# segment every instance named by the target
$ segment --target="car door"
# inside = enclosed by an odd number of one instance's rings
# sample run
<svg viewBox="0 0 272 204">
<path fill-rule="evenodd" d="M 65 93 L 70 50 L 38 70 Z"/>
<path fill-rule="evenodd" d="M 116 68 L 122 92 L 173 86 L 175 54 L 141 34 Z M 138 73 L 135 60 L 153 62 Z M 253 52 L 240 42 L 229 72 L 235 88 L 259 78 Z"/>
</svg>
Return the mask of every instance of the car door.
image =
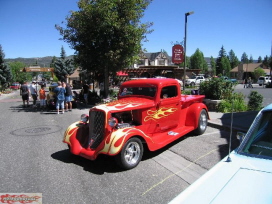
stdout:
<svg viewBox="0 0 272 204">
<path fill-rule="evenodd" d="M 180 111 L 180 101 L 177 86 L 173 85 L 171 86 L 166 86 L 162 88 L 160 96 L 160 101 L 157 106 L 156 109 L 157 114 L 156 114 L 158 119 L 157 121 L 157 125 L 156 132 L 162 132 L 167 131 L 174 128 L 178 126 L 178 123 L 180 115 L 179 113 Z"/>
</svg>

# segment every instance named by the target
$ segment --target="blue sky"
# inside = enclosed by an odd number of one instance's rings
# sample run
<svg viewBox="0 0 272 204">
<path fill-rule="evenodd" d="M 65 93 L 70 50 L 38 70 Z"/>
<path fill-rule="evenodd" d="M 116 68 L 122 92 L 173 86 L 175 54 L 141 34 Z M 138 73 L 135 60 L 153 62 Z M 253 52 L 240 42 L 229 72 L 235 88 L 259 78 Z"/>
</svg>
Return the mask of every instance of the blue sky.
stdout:
<svg viewBox="0 0 272 204">
<path fill-rule="evenodd" d="M 224 46 L 227 53 L 232 49 L 240 60 L 243 52 L 257 60 L 260 55 L 263 59 L 266 55 L 271 56 L 272 30 L 271 22 L 272 18 L 272 0 L 167 0 L 153 0 L 146 11 L 142 22 L 153 22 L 153 32 L 147 36 L 149 41 L 142 46 L 149 52 L 158 52 L 163 49 L 171 55 L 173 43 L 183 41 L 185 30 L 185 12 L 195 11 L 193 15 L 188 16 L 187 27 L 187 56 L 191 56 L 198 48 L 202 51 L 205 57 L 217 57 L 221 47 Z M 75 52 L 70 49 L 68 44 L 60 40 L 61 36 L 55 28 L 55 23 L 60 25 L 71 10 L 77 10 L 77 0 L 0 0 L 0 43 L 5 54 L 5 58 L 30 57 L 60 56 L 61 46 L 63 46 L 67 55 L 71 55 Z"/>
</svg>

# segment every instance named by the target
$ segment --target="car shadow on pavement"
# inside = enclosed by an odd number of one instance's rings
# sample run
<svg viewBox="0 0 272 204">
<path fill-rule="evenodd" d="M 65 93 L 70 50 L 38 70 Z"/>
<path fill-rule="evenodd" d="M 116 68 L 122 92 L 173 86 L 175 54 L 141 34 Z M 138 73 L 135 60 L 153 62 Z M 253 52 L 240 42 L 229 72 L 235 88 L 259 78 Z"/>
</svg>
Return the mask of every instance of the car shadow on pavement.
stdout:
<svg viewBox="0 0 272 204">
<path fill-rule="evenodd" d="M 114 157 L 103 155 L 99 155 L 96 160 L 92 161 L 76 155 L 74 155 L 67 149 L 63 150 L 53 153 L 51 156 L 53 159 L 58 160 L 64 163 L 70 164 L 74 164 L 83 167 L 84 170 L 94 174 L 101 175 L 102 175 L 106 172 L 111 173 L 115 173 L 124 171 L 126 170 L 121 169 L 116 163 Z"/>
</svg>

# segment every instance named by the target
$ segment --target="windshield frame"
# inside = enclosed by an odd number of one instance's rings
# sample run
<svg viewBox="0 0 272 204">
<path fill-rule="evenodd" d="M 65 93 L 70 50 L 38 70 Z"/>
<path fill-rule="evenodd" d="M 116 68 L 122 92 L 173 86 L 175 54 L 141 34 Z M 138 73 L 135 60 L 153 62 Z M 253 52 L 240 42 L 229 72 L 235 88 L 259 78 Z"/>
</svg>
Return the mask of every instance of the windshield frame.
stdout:
<svg viewBox="0 0 272 204">
<path fill-rule="evenodd" d="M 272 116 L 272 110 L 263 110 L 257 115 L 250 128 L 240 146 L 238 147 L 237 152 L 239 154 L 248 156 L 253 157 L 267 159 L 272 160 L 272 136 L 271 134 L 267 135 L 267 132 L 271 132 L 268 130 L 270 126 L 271 128 L 272 120 L 271 122 Z M 262 152 L 257 153 L 253 153 L 253 150 L 257 152 L 257 148 L 260 148 L 260 146 L 263 150 L 261 155 L 260 153 Z M 271 151 L 270 155 L 264 154 L 262 153 L 266 151 Z M 270 139 L 270 141 L 268 142 L 264 140 L 266 139 Z"/>
<path fill-rule="evenodd" d="M 123 86 L 121 87 L 119 92 L 118 95 L 120 98 L 127 97 L 138 97 L 151 98 L 155 98 L 157 94 L 158 88 L 155 86 L 145 85 L 137 86 L 133 86 L 129 85 L 131 86 Z M 130 94 L 125 94 L 124 90 L 126 90 L 127 93 L 132 93 Z"/>
</svg>

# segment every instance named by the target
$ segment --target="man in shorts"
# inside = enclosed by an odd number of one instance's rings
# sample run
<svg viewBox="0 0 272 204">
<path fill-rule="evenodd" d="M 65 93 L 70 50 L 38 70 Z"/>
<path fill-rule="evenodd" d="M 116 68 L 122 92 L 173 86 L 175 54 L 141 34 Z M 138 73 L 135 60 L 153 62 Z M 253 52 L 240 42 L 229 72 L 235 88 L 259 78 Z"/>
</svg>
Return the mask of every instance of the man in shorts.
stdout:
<svg viewBox="0 0 272 204">
<path fill-rule="evenodd" d="M 25 107 L 25 102 L 27 102 L 27 107 L 29 107 L 29 93 L 30 91 L 28 86 L 26 82 L 24 82 L 22 86 L 20 88 L 20 94 L 22 97 L 23 103 L 23 107 Z"/>
<path fill-rule="evenodd" d="M 63 88 L 64 86 L 66 90 L 65 97 L 65 110 L 67 113 L 68 109 L 70 111 L 72 111 L 72 92 L 71 85 L 68 83 L 63 82 Z"/>
</svg>

